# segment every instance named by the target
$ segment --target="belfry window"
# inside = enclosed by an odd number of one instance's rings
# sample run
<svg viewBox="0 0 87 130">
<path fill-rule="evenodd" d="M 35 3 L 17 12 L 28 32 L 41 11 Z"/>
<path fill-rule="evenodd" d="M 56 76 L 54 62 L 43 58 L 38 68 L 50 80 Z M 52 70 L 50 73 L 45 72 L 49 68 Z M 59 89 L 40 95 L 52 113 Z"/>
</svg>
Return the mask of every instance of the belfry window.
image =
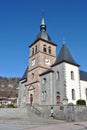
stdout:
<svg viewBox="0 0 87 130">
<path fill-rule="evenodd" d="M 46 52 L 46 45 L 43 45 L 43 52 Z"/>
<path fill-rule="evenodd" d="M 32 56 L 34 53 L 34 48 L 32 48 Z"/>
<path fill-rule="evenodd" d="M 72 89 L 72 100 L 75 100 L 75 91 L 76 90 Z"/>
<path fill-rule="evenodd" d="M 74 80 L 74 73 L 75 72 L 71 71 L 71 79 Z"/>
<path fill-rule="evenodd" d="M 48 53 L 51 54 L 51 47 L 49 45 L 48 49 Z"/>
<path fill-rule="evenodd" d="M 35 53 L 37 53 L 37 44 L 35 47 Z"/>
</svg>

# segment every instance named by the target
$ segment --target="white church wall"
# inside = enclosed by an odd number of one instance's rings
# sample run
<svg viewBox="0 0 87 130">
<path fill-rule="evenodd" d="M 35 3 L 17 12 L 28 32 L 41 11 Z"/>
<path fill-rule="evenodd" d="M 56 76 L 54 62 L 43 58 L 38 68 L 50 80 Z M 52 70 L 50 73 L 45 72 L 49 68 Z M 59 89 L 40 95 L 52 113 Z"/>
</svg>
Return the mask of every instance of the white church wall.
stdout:
<svg viewBox="0 0 87 130">
<path fill-rule="evenodd" d="M 80 80 L 79 75 L 79 67 L 77 66 L 66 63 L 65 64 L 65 73 L 66 77 L 65 75 L 66 79 L 66 92 L 68 100 L 68 103 L 71 103 L 76 104 L 76 102 L 79 98 L 80 100 L 80 82 L 79 78 Z M 71 72 L 73 72 L 73 79 L 71 79 Z M 72 97 L 72 90 L 74 90 L 74 97 Z"/>
</svg>

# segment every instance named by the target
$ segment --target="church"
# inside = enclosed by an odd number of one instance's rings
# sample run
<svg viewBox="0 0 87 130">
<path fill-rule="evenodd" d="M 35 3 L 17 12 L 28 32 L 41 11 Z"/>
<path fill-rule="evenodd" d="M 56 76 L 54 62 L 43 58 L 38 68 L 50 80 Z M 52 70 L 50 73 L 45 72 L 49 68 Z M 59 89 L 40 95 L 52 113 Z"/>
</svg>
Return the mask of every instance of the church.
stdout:
<svg viewBox="0 0 87 130">
<path fill-rule="evenodd" d="M 46 30 L 46 26 L 44 18 L 43 17 L 41 23 L 40 27 L 40 31 L 36 37 L 36 38 L 33 43 L 29 46 L 30 51 L 29 58 L 29 64 L 24 74 L 19 83 L 19 87 L 18 104 L 19 107 L 23 107 L 27 105 L 27 104 L 36 105 L 55 105 L 71 103 L 76 104 L 76 101 L 79 99 L 84 99 L 87 103 L 87 72 L 80 70 L 80 68 L 79 64 L 75 61 L 66 44 L 64 42 L 62 45 L 59 52 L 58 56 L 56 58 L 56 49 L 57 45 L 54 43 L 52 41 L 49 35 Z"/>
</svg>

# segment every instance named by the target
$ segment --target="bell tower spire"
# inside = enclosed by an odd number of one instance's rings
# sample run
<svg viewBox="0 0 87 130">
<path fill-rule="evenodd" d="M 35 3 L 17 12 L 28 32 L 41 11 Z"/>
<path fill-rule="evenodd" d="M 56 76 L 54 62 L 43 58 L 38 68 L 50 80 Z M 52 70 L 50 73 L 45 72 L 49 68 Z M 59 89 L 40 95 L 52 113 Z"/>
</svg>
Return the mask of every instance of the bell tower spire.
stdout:
<svg viewBox="0 0 87 130">
<path fill-rule="evenodd" d="M 46 31 L 46 26 L 45 21 L 43 16 L 42 19 L 40 27 L 40 31 Z"/>
</svg>

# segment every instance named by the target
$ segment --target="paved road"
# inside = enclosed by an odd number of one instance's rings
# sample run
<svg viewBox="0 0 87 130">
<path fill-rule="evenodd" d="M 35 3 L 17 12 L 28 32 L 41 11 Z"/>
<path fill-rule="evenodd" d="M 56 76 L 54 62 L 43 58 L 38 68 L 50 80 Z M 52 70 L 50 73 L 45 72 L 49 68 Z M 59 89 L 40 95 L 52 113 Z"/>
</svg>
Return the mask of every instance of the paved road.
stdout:
<svg viewBox="0 0 87 130">
<path fill-rule="evenodd" d="M 24 129 L 27 130 L 87 130 L 87 121 L 85 122 L 80 122 L 66 123 L 57 124 L 49 125 L 41 126 L 36 128 Z"/>
<path fill-rule="evenodd" d="M 6 124 L 0 124 L 0 130 L 87 130 L 87 121 L 85 122 L 80 122 L 66 123 L 57 124 L 43 125 L 39 126 L 35 125 L 20 125 Z"/>
<path fill-rule="evenodd" d="M 29 129 L 34 127 L 38 127 L 37 126 L 33 125 L 19 125 L 7 124 L 0 124 L 0 130 L 22 130 Z"/>
</svg>

